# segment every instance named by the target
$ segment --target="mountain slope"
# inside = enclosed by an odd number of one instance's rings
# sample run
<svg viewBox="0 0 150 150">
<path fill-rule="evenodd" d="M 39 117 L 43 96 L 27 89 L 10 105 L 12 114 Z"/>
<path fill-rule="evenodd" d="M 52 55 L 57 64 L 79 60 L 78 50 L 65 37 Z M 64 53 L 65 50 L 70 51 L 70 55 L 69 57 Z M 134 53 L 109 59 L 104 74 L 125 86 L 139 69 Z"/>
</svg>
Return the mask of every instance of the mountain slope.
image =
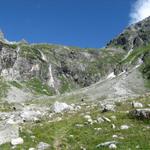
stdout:
<svg viewBox="0 0 150 150">
<path fill-rule="evenodd" d="M 89 149 L 108 149 L 112 148 L 125 149 L 150 149 L 149 138 L 150 95 L 150 39 L 149 35 L 150 29 L 150 17 L 142 21 L 125 29 L 123 33 L 114 39 L 103 49 L 84 49 L 73 47 L 68 47 L 59 45 L 39 44 L 29 44 L 25 41 L 19 42 L 10 42 L 5 39 L 2 33 L 0 39 L 0 120 L 0 149 L 8 150 L 13 149 L 17 150 L 24 149 L 32 150 L 35 149 L 43 150 L 43 148 L 59 150 L 64 149 L 73 150 L 80 149 L 84 150 Z"/>
<path fill-rule="evenodd" d="M 13 89 L 16 88 L 19 90 L 25 92 L 20 95 L 25 95 L 24 97 L 29 94 L 34 96 L 39 95 L 47 95 L 49 96 L 57 94 L 72 91 L 70 90 L 86 87 L 98 81 L 114 69 L 117 64 L 121 59 L 121 58 L 125 51 L 109 49 L 106 50 L 104 49 L 84 49 L 62 46 L 55 45 L 41 44 L 37 45 L 37 44 L 30 45 L 22 43 L 18 43 L 12 44 L 1 40 L 0 46 L 1 61 L 0 59 L 1 66 L 1 75 L 6 81 L 10 86 L 10 91 L 13 91 L 8 93 L 8 96 L 13 97 L 9 93 L 14 93 L 14 97 L 20 99 Z"/>
<path fill-rule="evenodd" d="M 147 91 L 145 87 L 143 77 L 147 80 L 149 77 L 149 46 L 150 38 L 148 33 L 150 32 L 150 17 L 142 21 L 125 29 L 124 32 L 107 44 L 107 47 L 102 49 L 83 49 L 74 47 L 70 47 L 58 45 L 40 44 L 29 44 L 26 42 L 8 42 L 2 35 L 0 43 L 0 52 L 1 56 L 0 61 L 0 66 L 1 80 L 5 81 L 4 87 L 8 87 L 4 94 L 0 94 L 7 100 L 13 102 L 17 101 L 17 102 L 31 99 L 35 99 L 44 95 L 51 96 L 71 92 L 74 90 L 87 91 L 87 95 L 94 94 L 95 99 L 102 97 L 112 98 L 132 96 Z M 97 92 L 99 96 L 95 96 Z M 133 76 L 135 79 L 131 80 Z M 136 83 L 137 79 L 139 82 Z M 86 96 L 86 92 L 84 92 Z"/>
</svg>

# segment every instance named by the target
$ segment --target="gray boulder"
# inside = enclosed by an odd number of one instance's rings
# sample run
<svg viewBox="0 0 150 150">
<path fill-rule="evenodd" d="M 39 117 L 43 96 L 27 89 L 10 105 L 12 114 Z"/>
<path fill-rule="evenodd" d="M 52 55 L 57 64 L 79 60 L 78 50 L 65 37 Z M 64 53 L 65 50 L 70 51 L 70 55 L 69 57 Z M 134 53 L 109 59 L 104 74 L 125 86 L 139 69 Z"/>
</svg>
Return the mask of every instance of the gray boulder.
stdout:
<svg viewBox="0 0 150 150">
<path fill-rule="evenodd" d="M 72 106 L 65 103 L 59 102 L 56 101 L 53 105 L 52 104 L 51 110 L 56 113 L 60 113 L 64 111 L 74 110 L 73 109 L 73 107 Z"/>
<path fill-rule="evenodd" d="M 16 125 L 12 125 L 3 123 L 1 124 L 0 125 L 0 145 L 4 144 L 5 143 L 10 142 L 12 139 L 20 137 L 19 136 L 19 127 Z"/>
<path fill-rule="evenodd" d="M 147 108 L 143 109 L 136 109 L 129 112 L 129 116 L 139 119 L 143 119 L 141 120 L 146 119 L 150 119 L 150 108 Z"/>
<path fill-rule="evenodd" d="M 45 142 L 40 142 L 37 146 L 37 150 L 49 150 L 50 148 L 50 144 L 44 143 Z"/>
<path fill-rule="evenodd" d="M 143 104 L 138 102 L 132 102 L 132 106 L 135 108 L 143 108 Z"/>
<path fill-rule="evenodd" d="M 109 146 L 113 144 L 115 144 L 115 145 L 119 143 L 115 141 L 107 141 L 109 142 L 105 142 L 97 145 L 96 148 L 105 147 Z"/>
<path fill-rule="evenodd" d="M 113 104 L 103 104 L 101 105 L 102 109 L 102 112 L 115 111 L 115 105 Z"/>
</svg>

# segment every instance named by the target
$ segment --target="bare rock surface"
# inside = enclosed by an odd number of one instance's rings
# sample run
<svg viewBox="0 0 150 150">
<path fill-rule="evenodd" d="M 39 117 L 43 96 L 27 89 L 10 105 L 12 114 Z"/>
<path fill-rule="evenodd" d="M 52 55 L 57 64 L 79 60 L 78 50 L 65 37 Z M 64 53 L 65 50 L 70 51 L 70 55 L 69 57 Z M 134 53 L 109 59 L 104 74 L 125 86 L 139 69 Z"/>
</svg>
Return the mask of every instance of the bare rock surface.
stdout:
<svg viewBox="0 0 150 150">
<path fill-rule="evenodd" d="M 37 150 L 50 150 L 50 144 L 42 142 L 40 142 L 37 146 Z"/>
<path fill-rule="evenodd" d="M 56 113 L 59 113 L 64 111 L 73 110 L 73 107 L 72 106 L 65 103 L 59 102 L 56 101 L 53 105 L 52 104 L 51 110 Z"/>
<path fill-rule="evenodd" d="M 20 137 L 19 136 L 19 127 L 16 125 L 5 124 L 5 122 L 4 122 L 0 124 L 0 145 L 11 141 L 12 139 Z"/>
<path fill-rule="evenodd" d="M 24 140 L 20 137 L 16 138 L 11 139 L 11 144 L 14 146 L 21 144 L 25 143 L 24 142 Z"/>
<path fill-rule="evenodd" d="M 142 120 L 147 119 L 149 120 L 150 118 L 150 108 L 144 108 L 142 109 L 136 109 L 129 112 L 129 115 L 132 117 L 139 119 L 144 119 Z"/>
</svg>

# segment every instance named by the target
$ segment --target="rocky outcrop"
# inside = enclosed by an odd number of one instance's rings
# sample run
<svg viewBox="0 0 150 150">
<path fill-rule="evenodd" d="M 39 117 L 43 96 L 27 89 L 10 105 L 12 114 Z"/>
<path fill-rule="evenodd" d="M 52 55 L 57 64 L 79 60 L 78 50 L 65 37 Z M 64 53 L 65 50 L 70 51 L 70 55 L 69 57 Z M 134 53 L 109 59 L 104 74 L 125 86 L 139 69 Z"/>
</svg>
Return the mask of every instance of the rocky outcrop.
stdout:
<svg viewBox="0 0 150 150">
<path fill-rule="evenodd" d="M 150 17 L 146 19 L 125 29 L 123 33 L 109 43 L 106 48 L 100 49 L 91 49 L 72 47 L 63 46 L 59 45 L 39 44 L 29 44 L 26 42 L 10 42 L 5 39 L 1 33 L 0 46 L 0 75 L 8 82 L 10 86 L 9 91 L 7 96 L 9 100 L 13 92 L 14 87 L 20 89 L 18 90 L 23 91 L 23 95 L 28 99 L 34 95 L 47 95 L 49 96 L 61 94 L 77 89 L 87 87 L 95 83 L 104 79 L 109 80 L 109 81 L 118 77 L 124 74 L 128 75 L 129 71 L 139 67 L 139 66 L 144 64 L 142 72 L 149 79 L 149 60 L 149 54 L 144 52 L 140 56 L 136 56 L 137 60 L 132 64 L 133 61 L 125 62 L 135 50 L 136 48 L 141 46 L 146 45 L 150 42 L 149 31 L 150 33 Z M 120 86 L 120 83 L 116 83 L 115 86 L 116 95 L 127 95 L 129 92 Z M 18 94 L 12 97 L 17 97 L 18 101 L 22 101 L 21 97 L 18 99 Z"/>
<path fill-rule="evenodd" d="M 1 123 L 0 126 L 0 145 L 11 141 L 13 138 L 18 138 L 19 136 L 19 127 L 17 125 L 13 125 L 4 123 Z"/>
<path fill-rule="evenodd" d="M 5 41 L 0 41 L 0 73 L 3 78 L 7 81 L 11 82 L 12 81 L 18 82 L 22 84 L 23 89 L 30 89 L 32 93 L 41 94 L 52 95 L 71 91 L 71 90 L 79 88 L 86 87 L 98 81 L 109 73 L 113 71 L 116 65 L 121 57 L 122 51 L 114 51 L 111 49 L 104 50 L 92 49 L 85 49 L 69 47 L 59 46 L 60 45 L 36 44 L 30 45 L 26 43 L 8 43 Z"/>
<path fill-rule="evenodd" d="M 135 48 L 148 44 L 149 44 L 150 40 L 150 17 L 148 17 L 148 18 L 130 26 L 124 30 L 124 32 L 122 33 L 116 38 L 110 41 L 107 46 L 109 47 L 113 46 L 111 47 L 118 47 L 118 46 L 128 51 Z"/>
<path fill-rule="evenodd" d="M 150 109 L 148 108 L 145 108 L 141 109 L 136 109 L 129 112 L 129 115 L 132 117 L 143 120 L 146 119 L 148 119 L 149 121 L 150 117 Z"/>
<path fill-rule="evenodd" d="M 18 145 L 23 144 L 24 140 L 20 137 L 16 138 L 11 140 L 11 144 L 14 146 Z"/>
</svg>

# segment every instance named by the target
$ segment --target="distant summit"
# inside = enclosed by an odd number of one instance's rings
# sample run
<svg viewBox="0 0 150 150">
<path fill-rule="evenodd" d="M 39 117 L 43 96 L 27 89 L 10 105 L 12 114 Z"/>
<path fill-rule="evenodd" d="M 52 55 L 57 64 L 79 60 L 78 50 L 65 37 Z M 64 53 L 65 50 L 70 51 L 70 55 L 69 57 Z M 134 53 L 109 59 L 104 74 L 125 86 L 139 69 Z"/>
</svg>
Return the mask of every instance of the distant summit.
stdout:
<svg viewBox="0 0 150 150">
<path fill-rule="evenodd" d="M 127 28 L 118 36 L 112 40 L 106 45 L 109 47 L 120 47 L 126 50 L 130 50 L 135 48 L 140 47 L 144 45 L 146 45 L 150 43 L 150 17 L 147 17 L 147 18 L 139 22 L 132 25 Z"/>
</svg>

